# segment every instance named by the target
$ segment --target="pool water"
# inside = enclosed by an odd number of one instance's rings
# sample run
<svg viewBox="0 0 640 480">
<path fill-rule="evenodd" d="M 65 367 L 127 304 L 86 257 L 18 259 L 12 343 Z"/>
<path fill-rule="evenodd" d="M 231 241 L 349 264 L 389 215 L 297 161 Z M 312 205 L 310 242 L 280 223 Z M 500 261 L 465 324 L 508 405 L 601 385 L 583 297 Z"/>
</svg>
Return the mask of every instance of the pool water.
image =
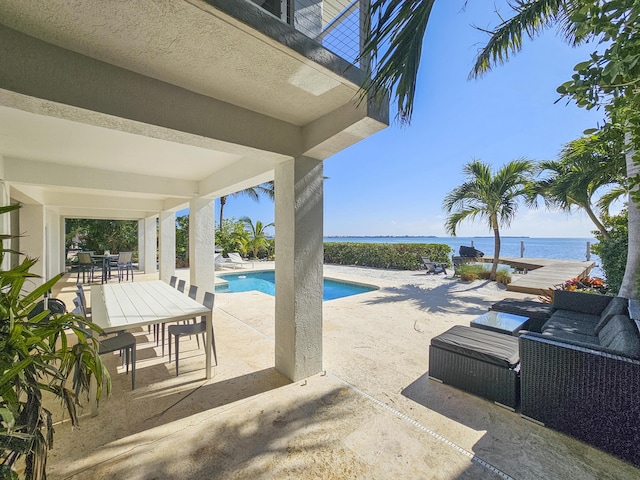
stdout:
<svg viewBox="0 0 640 480">
<path fill-rule="evenodd" d="M 217 285 L 215 288 L 216 293 L 233 292 L 243 292 L 256 290 L 270 295 L 275 296 L 275 271 L 264 271 L 260 272 L 252 272 L 220 275 L 218 276 L 229 283 L 222 285 Z M 323 301 L 331 300 L 377 290 L 378 288 L 374 286 L 324 278 Z"/>
</svg>

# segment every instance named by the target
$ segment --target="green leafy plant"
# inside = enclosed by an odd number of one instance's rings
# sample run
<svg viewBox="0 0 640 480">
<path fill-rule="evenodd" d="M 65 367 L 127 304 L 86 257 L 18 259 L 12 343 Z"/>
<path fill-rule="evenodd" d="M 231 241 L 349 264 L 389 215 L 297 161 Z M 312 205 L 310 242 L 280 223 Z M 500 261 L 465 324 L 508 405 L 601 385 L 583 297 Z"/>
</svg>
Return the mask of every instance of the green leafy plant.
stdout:
<svg viewBox="0 0 640 480">
<path fill-rule="evenodd" d="M 38 302 L 63 275 L 58 275 L 24 295 L 23 290 L 26 280 L 38 277 L 29 271 L 38 260 L 26 257 L 20 264 L 8 270 L 0 270 L 0 367 L 2 374 L 0 381 L 0 479 L 17 479 L 21 470 L 25 480 L 37 480 L 46 478 L 47 451 L 52 447 L 54 430 L 51 412 L 44 407 L 42 393 L 50 392 L 62 402 L 73 426 L 78 426 L 77 407 L 81 398 L 88 395 L 91 376 L 96 379 L 98 398 L 104 386 L 109 393 L 111 387 L 110 378 L 98 354 L 95 340 L 86 336 L 81 324 L 94 331 L 100 332 L 100 328 L 75 314 L 51 315 L 48 309 L 34 315 L 30 314 Z M 72 345 L 68 341 L 67 332 L 76 334 L 79 340 Z M 0 214 L 6 214 L 18 206 L 0 207 Z M 0 262 L 9 251 L 0 246 Z M 3 235 L 1 239 L 9 239 L 12 235 Z"/>
<path fill-rule="evenodd" d="M 604 216 L 603 221 L 609 232 L 609 238 L 605 238 L 598 231 L 594 232 L 598 243 L 592 246 L 592 251 L 600 257 L 601 263 L 601 268 L 604 272 L 610 292 L 616 294 L 618 293 L 622 284 L 627 263 L 627 257 L 629 249 L 629 242 L 627 210 L 625 209 L 620 214 L 613 216 Z"/>
</svg>

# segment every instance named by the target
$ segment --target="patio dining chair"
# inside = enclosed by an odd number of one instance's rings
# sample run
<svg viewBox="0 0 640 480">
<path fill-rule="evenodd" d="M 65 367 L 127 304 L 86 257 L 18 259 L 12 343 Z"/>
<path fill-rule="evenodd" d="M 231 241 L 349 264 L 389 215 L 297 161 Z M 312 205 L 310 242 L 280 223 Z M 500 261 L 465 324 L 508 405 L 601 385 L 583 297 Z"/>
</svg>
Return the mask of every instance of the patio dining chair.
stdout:
<svg viewBox="0 0 640 480">
<path fill-rule="evenodd" d="M 190 285 L 188 295 L 191 299 L 196 300 L 198 288 L 196 285 Z M 164 357 L 165 329 L 165 323 L 162 323 L 162 331 L 161 335 L 162 341 L 162 356 Z M 185 324 L 189 323 L 188 320 L 183 320 L 178 323 Z M 198 344 L 199 349 L 199 340 L 196 335 L 196 340 Z M 197 319 L 193 318 L 193 323 L 196 323 Z M 157 336 L 157 328 L 154 328 L 154 330 Z M 183 284 L 181 291 L 184 291 L 184 286 Z M 153 326 L 158 328 L 158 325 Z"/>
<path fill-rule="evenodd" d="M 86 297 L 83 285 L 79 283 L 75 286 L 77 286 L 77 295 L 80 299 L 82 304 L 82 306 L 84 309 L 86 318 L 89 318 L 91 315 L 91 307 L 87 307 Z"/>
<path fill-rule="evenodd" d="M 98 267 L 94 261 L 91 252 L 78 252 L 77 256 L 78 260 L 78 264 L 77 277 L 76 282 L 79 282 L 80 273 L 82 273 L 83 283 L 85 283 L 87 277 L 86 276 L 88 273 L 89 283 L 93 282 L 93 277 L 94 273 Z"/>
<path fill-rule="evenodd" d="M 200 322 L 192 324 L 178 325 L 173 325 L 168 327 L 169 337 L 168 341 L 169 345 L 169 362 L 171 362 L 171 340 L 172 334 L 175 338 L 176 377 L 179 373 L 179 340 L 182 336 L 199 335 L 203 335 L 203 343 L 206 349 L 205 336 L 206 331 L 206 317 L 202 316 Z M 210 292 L 205 292 L 203 304 L 205 306 L 213 311 L 214 301 L 214 294 Z M 212 328 L 210 333 L 212 337 L 212 347 L 215 363 L 217 366 L 217 355 L 215 343 L 215 337 L 212 323 Z"/>
<path fill-rule="evenodd" d="M 98 346 L 98 354 L 101 355 L 118 351 L 123 358 L 123 365 L 126 365 L 126 374 L 129 374 L 129 364 L 131 361 L 131 372 L 132 390 L 135 390 L 135 374 L 136 352 L 136 339 L 131 333 L 122 331 L 113 336 L 105 338 L 96 338 L 93 335 L 94 332 L 86 327 L 83 323 L 77 323 L 78 327 L 82 330 L 87 337 L 95 338 Z M 73 303 L 77 306 L 74 312 L 82 315 L 86 318 L 80 297 L 76 296 Z M 121 355 L 124 351 L 124 356 Z"/>
<path fill-rule="evenodd" d="M 133 252 L 119 252 L 117 263 L 118 273 L 118 281 L 121 282 L 125 277 L 125 271 L 126 273 L 126 280 L 129 281 L 129 272 L 131 272 L 131 280 L 133 281 L 134 277 L 133 268 Z"/>
<path fill-rule="evenodd" d="M 176 288 L 177 276 L 171 276 L 170 279 L 169 284 L 170 286 Z"/>
</svg>

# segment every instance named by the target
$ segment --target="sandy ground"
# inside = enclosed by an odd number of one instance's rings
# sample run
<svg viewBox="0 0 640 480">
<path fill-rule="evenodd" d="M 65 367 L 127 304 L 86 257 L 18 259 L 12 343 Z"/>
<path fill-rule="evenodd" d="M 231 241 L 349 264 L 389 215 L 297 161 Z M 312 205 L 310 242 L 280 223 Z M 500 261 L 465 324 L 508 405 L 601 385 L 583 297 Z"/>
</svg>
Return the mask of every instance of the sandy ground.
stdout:
<svg viewBox="0 0 640 480">
<path fill-rule="evenodd" d="M 66 422 L 57 417 L 56 444 L 49 461 L 50 479 L 281 479 L 398 479 L 640 479 L 640 470 L 576 440 L 521 418 L 519 414 L 428 378 L 428 348 L 430 339 L 454 325 L 466 325 L 494 302 L 506 297 L 531 298 L 524 295 L 507 293 L 502 286 L 482 281 L 463 283 L 450 276 L 428 276 L 423 272 L 388 271 L 327 265 L 324 276 L 378 285 L 375 291 L 323 303 L 323 372 L 300 382 L 292 383 L 274 369 L 274 298 L 258 292 L 217 294 L 214 316 L 218 361 L 211 381 L 203 377 L 204 351 L 191 339 L 181 347 L 180 375 L 175 377 L 174 364 L 167 361 L 146 329 L 135 332 L 138 342 L 137 388 L 131 392 L 129 377 L 125 375 L 115 355 L 105 356 L 114 380 L 113 396 L 101 399 L 99 416 L 82 415 L 80 431 L 72 431 Z M 72 298 L 74 280 L 57 295 Z M 188 270 L 178 274 L 188 280 Z"/>
</svg>

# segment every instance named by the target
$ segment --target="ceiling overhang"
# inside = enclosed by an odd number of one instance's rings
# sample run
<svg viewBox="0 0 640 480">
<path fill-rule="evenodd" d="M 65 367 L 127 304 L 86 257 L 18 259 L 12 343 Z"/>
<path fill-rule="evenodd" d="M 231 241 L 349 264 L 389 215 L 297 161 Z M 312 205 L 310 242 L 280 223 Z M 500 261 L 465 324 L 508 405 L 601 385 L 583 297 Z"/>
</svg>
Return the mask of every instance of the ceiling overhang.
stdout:
<svg viewBox="0 0 640 480">
<path fill-rule="evenodd" d="M 184 207 L 190 199 L 199 196 L 217 197 L 272 179 L 275 164 L 304 154 L 321 160 L 388 125 L 388 112 L 358 101 L 358 83 L 364 74 L 247 1 L 223 2 L 192 0 L 177 2 L 136 1 L 108 3 L 99 0 L 31 2 L 7 0 L 0 3 L 0 157 L 4 157 L 4 179 L 10 183 L 15 198 L 42 203 L 65 214 L 82 211 L 111 212 L 138 219 L 140 214 Z M 117 198 L 110 207 L 104 200 Z"/>
</svg>

